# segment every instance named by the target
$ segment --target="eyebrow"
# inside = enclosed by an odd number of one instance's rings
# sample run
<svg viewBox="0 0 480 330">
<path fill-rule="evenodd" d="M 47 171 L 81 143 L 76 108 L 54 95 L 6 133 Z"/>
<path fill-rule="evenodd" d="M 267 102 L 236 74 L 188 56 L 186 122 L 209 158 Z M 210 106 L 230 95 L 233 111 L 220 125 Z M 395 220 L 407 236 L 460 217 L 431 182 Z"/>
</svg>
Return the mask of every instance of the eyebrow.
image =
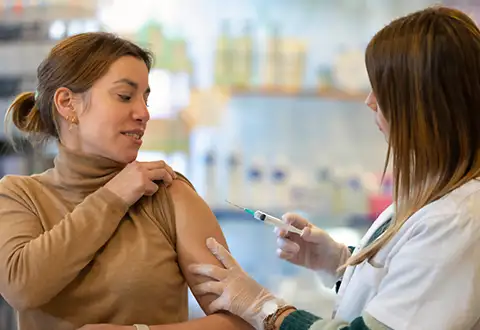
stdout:
<svg viewBox="0 0 480 330">
<path fill-rule="evenodd" d="M 126 84 L 134 88 L 134 89 L 138 89 L 138 83 L 135 82 L 127 78 L 123 78 L 123 79 L 118 80 L 113 83 L 116 84 Z M 150 93 L 151 90 L 149 85 L 144 93 Z"/>
</svg>

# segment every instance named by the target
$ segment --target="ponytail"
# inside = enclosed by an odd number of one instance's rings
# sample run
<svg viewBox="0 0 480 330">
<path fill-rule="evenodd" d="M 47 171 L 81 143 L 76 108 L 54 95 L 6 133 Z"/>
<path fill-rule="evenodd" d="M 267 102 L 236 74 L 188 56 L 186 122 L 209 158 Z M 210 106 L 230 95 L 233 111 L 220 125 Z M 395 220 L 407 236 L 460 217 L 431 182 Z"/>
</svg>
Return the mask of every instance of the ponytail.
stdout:
<svg viewBox="0 0 480 330">
<path fill-rule="evenodd" d="M 6 113 L 5 120 L 5 130 L 12 141 L 14 140 L 13 133 L 9 133 L 12 123 L 17 129 L 31 137 L 35 137 L 38 142 L 42 142 L 49 138 L 51 133 L 48 127 L 44 124 L 36 100 L 36 96 L 34 92 L 25 92 L 18 95 L 9 107 Z"/>
</svg>

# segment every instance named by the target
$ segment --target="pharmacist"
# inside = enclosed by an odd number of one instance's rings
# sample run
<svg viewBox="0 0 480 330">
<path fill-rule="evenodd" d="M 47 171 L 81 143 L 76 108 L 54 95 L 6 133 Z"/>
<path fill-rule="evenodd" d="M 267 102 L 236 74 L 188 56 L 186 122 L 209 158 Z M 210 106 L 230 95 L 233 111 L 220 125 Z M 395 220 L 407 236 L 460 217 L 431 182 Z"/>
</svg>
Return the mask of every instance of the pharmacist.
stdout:
<svg viewBox="0 0 480 330">
<path fill-rule="evenodd" d="M 318 272 L 329 273 L 332 284 L 341 279 L 337 305 L 331 319 L 322 319 L 306 311 L 298 309 L 272 294 L 247 275 L 223 246 L 212 239 L 207 240 L 208 249 L 223 263 L 223 267 L 205 264 L 192 266 L 191 271 L 212 279 L 192 289 L 198 294 L 214 294 L 219 297 L 210 305 L 212 311 L 224 310 L 240 316 L 257 329 L 303 330 L 338 329 L 480 329 L 480 212 L 480 40 L 480 30 L 465 13 L 445 7 L 432 7 L 394 20 L 375 35 L 366 49 L 366 65 L 372 88 L 366 104 L 374 111 L 377 124 L 389 143 L 389 151 L 393 164 L 395 212 L 391 206 L 377 220 L 354 251 L 336 242 L 323 231 L 299 216 L 288 214 L 283 219 L 304 231 L 300 235 L 277 230 L 280 257 Z"/>
</svg>

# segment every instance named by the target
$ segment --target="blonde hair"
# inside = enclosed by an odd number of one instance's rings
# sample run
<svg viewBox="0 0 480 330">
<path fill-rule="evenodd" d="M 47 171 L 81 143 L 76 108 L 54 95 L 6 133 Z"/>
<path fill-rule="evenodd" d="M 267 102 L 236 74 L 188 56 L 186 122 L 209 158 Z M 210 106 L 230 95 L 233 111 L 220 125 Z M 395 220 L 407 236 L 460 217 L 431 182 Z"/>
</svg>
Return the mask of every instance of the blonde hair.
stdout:
<svg viewBox="0 0 480 330">
<path fill-rule="evenodd" d="M 369 78 L 380 108 L 390 126 L 389 147 L 386 159 L 385 170 L 391 158 L 393 167 L 395 215 L 391 225 L 380 238 L 347 261 L 347 265 L 355 265 L 373 257 L 385 246 L 411 216 L 420 209 L 480 175 L 480 30 L 466 14 L 458 10 L 439 6 L 426 9 L 395 20 L 378 32 L 369 43 L 366 52 L 366 64 Z"/>
<path fill-rule="evenodd" d="M 57 88 L 65 87 L 76 93 L 86 93 L 96 81 L 102 77 L 116 60 L 125 56 L 132 56 L 144 61 L 150 71 L 152 64 L 153 58 L 150 52 L 141 48 L 130 41 L 121 38 L 113 34 L 102 32 L 91 32 L 78 34 L 65 39 L 54 46 L 46 58 L 37 69 L 38 86 L 36 92 L 26 92 L 18 95 L 8 109 L 5 119 L 5 127 L 9 126 L 10 121 L 21 131 L 28 134 L 32 142 L 42 142 L 50 138 L 59 138 L 59 133 L 57 121 L 57 113 L 53 99 Z"/>
</svg>

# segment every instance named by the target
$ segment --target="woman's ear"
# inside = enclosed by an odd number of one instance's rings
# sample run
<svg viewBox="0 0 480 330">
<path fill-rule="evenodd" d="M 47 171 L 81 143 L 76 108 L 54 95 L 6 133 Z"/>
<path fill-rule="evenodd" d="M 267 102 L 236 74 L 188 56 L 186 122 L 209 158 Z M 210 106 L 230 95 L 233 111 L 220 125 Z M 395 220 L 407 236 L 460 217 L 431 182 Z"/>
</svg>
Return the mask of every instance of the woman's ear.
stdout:
<svg viewBox="0 0 480 330">
<path fill-rule="evenodd" d="M 64 87 L 59 87 L 56 91 L 54 95 L 54 103 L 57 110 L 61 117 L 65 119 L 70 118 L 75 115 L 74 100 L 74 96 L 73 92 L 69 89 Z"/>
</svg>

